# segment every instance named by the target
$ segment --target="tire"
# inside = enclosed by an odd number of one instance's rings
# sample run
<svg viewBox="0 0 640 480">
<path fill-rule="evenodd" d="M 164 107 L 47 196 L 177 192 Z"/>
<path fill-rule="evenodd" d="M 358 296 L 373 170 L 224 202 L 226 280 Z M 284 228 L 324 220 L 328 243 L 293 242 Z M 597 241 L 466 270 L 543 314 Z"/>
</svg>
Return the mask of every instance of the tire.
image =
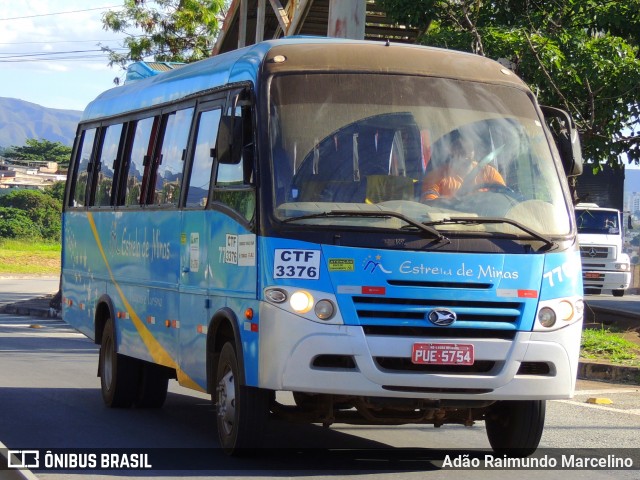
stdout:
<svg viewBox="0 0 640 480">
<path fill-rule="evenodd" d="M 216 407 L 216 418 L 219 442 L 223 450 L 229 455 L 242 455 L 249 454 L 260 446 L 263 429 L 268 415 L 269 401 L 268 391 L 246 386 L 240 384 L 239 370 L 236 352 L 232 342 L 226 342 L 221 350 L 217 366 L 215 380 L 216 390 L 212 395 L 212 400 Z"/>
<path fill-rule="evenodd" d="M 612 290 L 612 295 L 615 297 L 623 297 L 625 292 L 624 290 L 620 289 L 616 290 Z"/>
<path fill-rule="evenodd" d="M 138 408 L 161 408 L 166 400 L 169 378 L 167 371 L 161 366 L 147 362 L 141 362 L 141 372 L 137 397 L 134 404 Z"/>
<path fill-rule="evenodd" d="M 544 400 L 531 400 L 529 401 L 500 401 L 491 406 L 485 416 L 486 429 L 489 442 L 492 448 L 497 454 L 515 457 L 523 457 L 531 455 L 538 447 L 544 427 L 546 404 Z"/>
<path fill-rule="evenodd" d="M 138 393 L 138 388 L 140 373 L 140 362 L 135 359 L 116 353 L 116 337 L 112 319 L 108 319 L 103 330 L 99 359 L 99 375 L 101 379 L 101 389 L 103 400 L 108 407 L 115 408 L 129 408 L 134 402 Z"/>
</svg>

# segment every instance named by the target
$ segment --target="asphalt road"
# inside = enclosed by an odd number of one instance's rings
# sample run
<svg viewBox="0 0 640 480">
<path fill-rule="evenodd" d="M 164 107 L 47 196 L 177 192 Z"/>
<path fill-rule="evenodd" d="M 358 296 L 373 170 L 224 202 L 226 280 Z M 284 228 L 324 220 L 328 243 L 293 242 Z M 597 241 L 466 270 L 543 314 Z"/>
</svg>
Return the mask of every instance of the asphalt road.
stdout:
<svg viewBox="0 0 640 480">
<path fill-rule="evenodd" d="M 586 295 L 585 298 L 586 305 L 597 308 L 605 308 L 611 310 L 633 314 L 638 316 L 638 319 L 640 323 L 640 295 L 626 295 L 622 297 L 615 297 L 606 294 L 604 295 Z"/>
<path fill-rule="evenodd" d="M 57 292 L 59 287 L 59 276 L 46 276 L 44 277 L 0 277 L 0 305 L 2 305 Z"/>
</svg>

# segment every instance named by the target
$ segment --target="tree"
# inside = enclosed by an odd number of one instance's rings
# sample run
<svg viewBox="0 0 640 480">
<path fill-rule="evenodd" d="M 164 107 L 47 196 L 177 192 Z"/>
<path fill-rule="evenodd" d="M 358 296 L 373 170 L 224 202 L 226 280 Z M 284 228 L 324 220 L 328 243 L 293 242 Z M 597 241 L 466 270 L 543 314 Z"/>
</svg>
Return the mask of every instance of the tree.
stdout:
<svg viewBox="0 0 640 480">
<path fill-rule="evenodd" d="M 20 209 L 8 207 L 0 207 L 0 238 L 40 238 L 40 232 L 37 226 L 32 221 L 25 212 L 21 211 Z"/>
<path fill-rule="evenodd" d="M 64 199 L 65 187 L 65 181 L 58 181 L 49 186 L 45 188 L 44 193 L 52 197 L 58 201 L 62 204 Z"/>
<path fill-rule="evenodd" d="M 425 33 L 420 41 L 424 44 L 466 51 L 505 61 L 532 89 L 541 103 L 565 109 L 575 118 L 580 132 L 585 159 L 617 165 L 621 154 L 626 153 L 630 162 L 640 163 L 640 37 L 640 0 L 601 1 L 597 0 L 534 1 L 530 0 L 378 0 L 394 20 L 423 29 Z"/>
<path fill-rule="evenodd" d="M 219 15 L 225 5 L 225 0 L 124 0 L 124 9 L 116 11 L 109 11 L 102 16 L 103 29 L 128 34 L 123 45 L 129 52 L 123 54 L 103 45 L 101 49 L 109 54 L 109 65 L 119 65 L 124 68 L 128 63 L 138 61 L 151 56 L 155 61 L 192 62 L 209 56 L 213 48 L 219 29 Z M 135 34 L 141 31 L 142 35 Z"/>
<path fill-rule="evenodd" d="M 59 142 L 52 142 L 47 140 L 27 139 L 24 146 L 12 146 L 5 152 L 3 156 L 17 163 L 24 162 L 24 163 L 35 162 L 56 162 L 60 165 L 69 165 L 72 148 L 65 145 Z"/>
<path fill-rule="evenodd" d="M 61 202 L 51 196 L 37 190 L 16 190 L 6 195 L 0 197 L 0 207 L 5 207 L 10 210 L 13 209 L 17 210 L 24 214 L 37 228 L 37 234 L 34 236 L 52 240 L 59 240 L 61 236 Z M 17 217 L 13 216 L 12 221 Z"/>
</svg>

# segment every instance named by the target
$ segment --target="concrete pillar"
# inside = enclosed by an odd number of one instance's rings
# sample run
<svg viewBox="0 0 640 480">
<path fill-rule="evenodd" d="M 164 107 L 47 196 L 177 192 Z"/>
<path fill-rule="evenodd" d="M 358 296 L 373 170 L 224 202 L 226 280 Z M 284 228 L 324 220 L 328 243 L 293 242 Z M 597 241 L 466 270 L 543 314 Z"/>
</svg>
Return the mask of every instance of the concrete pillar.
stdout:
<svg viewBox="0 0 640 480">
<path fill-rule="evenodd" d="M 366 8 L 366 0 L 330 0 L 329 8 L 327 36 L 332 37 L 356 39 L 364 40 L 365 32 Z"/>
</svg>

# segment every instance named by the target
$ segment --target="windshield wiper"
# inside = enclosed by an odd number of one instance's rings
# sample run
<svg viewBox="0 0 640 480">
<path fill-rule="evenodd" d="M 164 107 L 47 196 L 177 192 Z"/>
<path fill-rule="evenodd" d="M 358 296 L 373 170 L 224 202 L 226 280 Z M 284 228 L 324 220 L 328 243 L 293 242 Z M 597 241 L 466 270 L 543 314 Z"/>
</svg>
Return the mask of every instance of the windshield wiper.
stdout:
<svg viewBox="0 0 640 480">
<path fill-rule="evenodd" d="M 546 247 L 545 250 L 551 249 L 556 246 L 556 243 L 546 236 L 528 227 L 517 221 L 499 217 L 454 217 L 452 218 L 445 218 L 441 220 L 429 222 L 424 222 L 424 225 L 430 226 L 437 225 L 456 224 L 467 225 L 490 224 L 505 223 L 516 227 L 525 232 L 535 239 L 544 243 Z"/>
<path fill-rule="evenodd" d="M 281 222 L 286 223 L 295 221 L 318 218 L 341 217 L 358 217 L 381 218 L 386 218 L 391 217 L 400 219 L 423 232 L 427 233 L 439 241 L 448 243 L 449 239 L 440 233 L 439 231 L 427 224 L 419 222 L 403 214 L 391 211 L 342 210 L 332 210 L 330 211 L 287 218 Z"/>
</svg>

